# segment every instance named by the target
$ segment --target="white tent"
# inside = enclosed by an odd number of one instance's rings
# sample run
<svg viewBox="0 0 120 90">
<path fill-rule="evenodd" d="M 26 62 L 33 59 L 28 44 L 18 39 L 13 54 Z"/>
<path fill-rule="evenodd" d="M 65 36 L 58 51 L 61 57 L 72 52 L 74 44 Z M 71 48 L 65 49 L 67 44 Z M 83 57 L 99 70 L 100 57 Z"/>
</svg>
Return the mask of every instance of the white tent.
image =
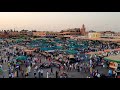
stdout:
<svg viewBox="0 0 120 90">
<path fill-rule="evenodd" d="M 74 55 L 69 55 L 69 58 L 74 58 Z"/>
</svg>

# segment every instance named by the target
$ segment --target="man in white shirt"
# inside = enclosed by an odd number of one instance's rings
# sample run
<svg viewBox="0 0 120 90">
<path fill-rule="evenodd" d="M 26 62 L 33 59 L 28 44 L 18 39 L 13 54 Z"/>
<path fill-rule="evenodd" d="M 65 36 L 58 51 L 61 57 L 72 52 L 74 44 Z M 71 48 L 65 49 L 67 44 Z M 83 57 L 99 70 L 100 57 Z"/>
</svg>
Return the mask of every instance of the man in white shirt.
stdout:
<svg viewBox="0 0 120 90">
<path fill-rule="evenodd" d="M 12 78 L 11 73 L 9 73 L 9 78 Z"/>
<path fill-rule="evenodd" d="M 75 69 L 77 69 L 77 67 L 78 63 L 75 63 Z"/>
<path fill-rule="evenodd" d="M 49 78 L 49 72 L 47 70 L 47 78 Z"/>
<path fill-rule="evenodd" d="M 100 78 L 100 74 L 98 72 L 97 77 Z"/>
<path fill-rule="evenodd" d="M 2 65 L 0 65 L 0 68 L 2 68 Z"/>
<path fill-rule="evenodd" d="M 11 72 L 11 77 L 14 78 L 14 74 L 12 73 Z"/>
<path fill-rule="evenodd" d="M 90 67 L 92 67 L 92 60 L 90 58 Z"/>
<path fill-rule="evenodd" d="M 64 63 L 64 67 L 66 68 L 66 63 Z"/>
<path fill-rule="evenodd" d="M 39 69 L 38 68 L 38 66 L 35 66 L 35 70 Z"/>
<path fill-rule="evenodd" d="M 31 71 L 31 67 L 29 65 L 28 67 L 28 73 L 32 72 Z"/>
</svg>

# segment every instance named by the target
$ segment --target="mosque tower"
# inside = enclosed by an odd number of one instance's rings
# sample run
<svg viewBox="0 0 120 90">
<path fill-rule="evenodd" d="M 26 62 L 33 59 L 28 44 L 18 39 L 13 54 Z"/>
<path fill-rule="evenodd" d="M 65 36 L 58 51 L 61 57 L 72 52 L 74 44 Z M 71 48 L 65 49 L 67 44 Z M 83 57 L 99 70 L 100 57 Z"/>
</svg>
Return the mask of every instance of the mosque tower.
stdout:
<svg viewBox="0 0 120 90">
<path fill-rule="evenodd" d="M 86 35 L 86 29 L 84 24 L 83 23 L 81 30 L 80 28 L 81 35 L 84 35 L 82 36 Z"/>
</svg>

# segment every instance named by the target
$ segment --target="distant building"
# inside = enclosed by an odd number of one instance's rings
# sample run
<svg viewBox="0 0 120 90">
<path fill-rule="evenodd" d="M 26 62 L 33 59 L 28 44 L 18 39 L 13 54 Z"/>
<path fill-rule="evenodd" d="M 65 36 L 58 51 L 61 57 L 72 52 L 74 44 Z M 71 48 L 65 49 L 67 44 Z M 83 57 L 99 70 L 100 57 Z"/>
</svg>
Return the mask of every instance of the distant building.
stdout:
<svg viewBox="0 0 120 90">
<path fill-rule="evenodd" d="M 24 35 L 27 36 L 28 34 L 28 30 L 24 30 L 24 29 L 20 31 L 20 35 Z"/>
<path fill-rule="evenodd" d="M 92 30 L 91 30 L 88 32 L 97 32 Z"/>
<path fill-rule="evenodd" d="M 116 32 L 116 34 L 115 32 L 113 38 L 118 39 L 120 39 L 120 32 Z"/>
<path fill-rule="evenodd" d="M 76 28 L 72 29 L 62 30 L 60 33 L 60 35 L 80 35 L 80 28 Z"/>
<path fill-rule="evenodd" d="M 78 35 L 76 36 L 81 35 L 83 36 L 86 35 L 86 29 L 84 24 L 83 23 L 81 30 L 80 28 L 76 28 L 64 30 L 61 30 L 60 35 Z"/>
<path fill-rule="evenodd" d="M 38 37 L 46 36 L 46 32 L 42 31 L 34 31 L 33 30 L 32 35 Z"/>
<path fill-rule="evenodd" d="M 18 37 L 20 34 L 20 32 L 16 31 L 9 31 L 8 33 L 9 37 Z"/>
<path fill-rule="evenodd" d="M 99 33 L 101 33 L 101 38 L 114 38 L 115 34 L 115 32 L 111 31 L 104 31 Z"/>
<path fill-rule="evenodd" d="M 33 36 L 33 32 L 31 31 L 30 31 L 26 34 L 30 37 Z"/>
<path fill-rule="evenodd" d="M 51 37 L 57 37 L 59 34 L 59 32 L 54 32 L 50 31 L 52 32 L 47 31 L 46 34 L 46 36 Z"/>
<path fill-rule="evenodd" d="M 8 32 L 6 30 L 2 30 L 1 32 L 0 30 L 0 38 L 9 38 Z"/>
<path fill-rule="evenodd" d="M 59 32 L 46 31 L 34 31 L 32 32 L 33 36 L 40 37 L 55 37 L 53 36 L 57 37 L 59 34 Z"/>
<path fill-rule="evenodd" d="M 96 39 L 101 38 L 101 34 L 98 32 L 89 32 L 88 34 L 88 38 L 91 39 Z"/>
</svg>

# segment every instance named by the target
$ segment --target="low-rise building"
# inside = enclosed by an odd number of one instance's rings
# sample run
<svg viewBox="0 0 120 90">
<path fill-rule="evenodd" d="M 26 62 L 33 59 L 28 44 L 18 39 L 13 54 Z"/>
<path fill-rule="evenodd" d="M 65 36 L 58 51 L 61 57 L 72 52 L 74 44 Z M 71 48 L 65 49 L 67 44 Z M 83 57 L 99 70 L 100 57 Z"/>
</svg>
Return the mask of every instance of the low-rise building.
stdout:
<svg viewBox="0 0 120 90">
<path fill-rule="evenodd" d="M 98 32 L 88 32 L 88 38 L 91 39 L 96 39 L 101 38 L 101 34 Z"/>
<path fill-rule="evenodd" d="M 16 37 L 20 36 L 20 32 L 16 31 L 11 31 L 9 32 L 8 33 L 9 37 Z"/>
<path fill-rule="evenodd" d="M 57 32 L 54 32 L 50 31 L 52 32 L 47 31 L 46 34 L 48 36 L 56 36 L 60 33 Z"/>
<path fill-rule="evenodd" d="M 85 36 L 86 34 L 86 29 L 84 23 L 81 28 L 76 28 L 64 30 L 61 30 L 60 35 L 74 35 L 79 36 L 80 35 L 81 36 Z"/>
<path fill-rule="evenodd" d="M 120 32 L 116 32 L 114 35 L 115 40 L 116 39 L 120 39 Z"/>
<path fill-rule="evenodd" d="M 24 35 L 27 36 L 28 34 L 28 30 L 24 30 L 24 29 L 20 31 L 20 35 Z"/>
<path fill-rule="evenodd" d="M 1 31 L 0 34 L 0 38 L 8 38 L 9 37 L 8 33 L 4 30 L 5 31 Z"/>
<path fill-rule="evenodd" d="M 33 31 L 32 34 L 33 36 L 38 37 L 46 36 L 46 32 L 42 31 Z"/>
<path fill-rule="evenodd" d="M 34 36 L 33 35 L 33 32 L 31 31 L 30 31 L 26 34 L 30 37 Z"/>
<path fill-rule="evenodd" d="M 80 35 L 81 33 L 80 32 L 80 28 L 74 28 L 74 29 L 62 30 L 60 33 L 60 35 Z"/>
<path fill-rule="evenodd" d="M 115 32 L 111 31 L 104 31 L 99 33 L 101 33 L 101 38 L 114 38 Z"/>
</svg>

